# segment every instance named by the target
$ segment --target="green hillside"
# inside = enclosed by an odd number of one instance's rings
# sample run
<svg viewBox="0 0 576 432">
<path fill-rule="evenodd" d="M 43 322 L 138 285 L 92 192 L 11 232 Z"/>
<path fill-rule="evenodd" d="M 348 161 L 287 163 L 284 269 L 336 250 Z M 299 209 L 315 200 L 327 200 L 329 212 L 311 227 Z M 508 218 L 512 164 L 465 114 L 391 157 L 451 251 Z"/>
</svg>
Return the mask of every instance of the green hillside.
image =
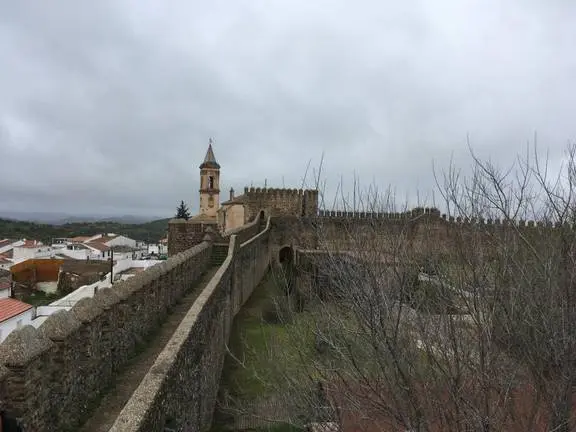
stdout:
<svg viewBox="0 0 576 432">
<path fill-rule="evenodd" d="M 113 233 L 126 236 L 136 240 L 150 242 L 155 242 L 165 237 L 167 232 L 169 219 L 162 219 L 140 224 L 127 224 L 106 221 L 96 222 L 69 223 L 62 225 L 54 225 L 4 219 L 0 219 L 0 239 L 4 238 L 17 239 L 23 238 L 39 240 L 47 244 L 51 243 L 51 238 L 61 237 L 88 236 L 103 233 Z"/>
</svg>

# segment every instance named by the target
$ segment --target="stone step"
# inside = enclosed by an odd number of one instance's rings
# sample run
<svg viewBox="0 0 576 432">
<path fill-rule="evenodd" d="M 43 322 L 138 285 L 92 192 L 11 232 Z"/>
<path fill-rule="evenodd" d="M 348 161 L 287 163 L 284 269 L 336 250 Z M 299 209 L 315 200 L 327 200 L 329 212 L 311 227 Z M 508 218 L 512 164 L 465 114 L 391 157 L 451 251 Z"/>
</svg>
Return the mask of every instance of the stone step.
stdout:
<svg viewBox="0 0 576 432">
<path fill-rule="evenodd" d="M 223 263 L 227 256 L 228 252 L 228 246 L 227 244 L 225 245 L 214 245 L 211 257 L 211 264 L 215 266 L 219 266 Z"/>
</svg>

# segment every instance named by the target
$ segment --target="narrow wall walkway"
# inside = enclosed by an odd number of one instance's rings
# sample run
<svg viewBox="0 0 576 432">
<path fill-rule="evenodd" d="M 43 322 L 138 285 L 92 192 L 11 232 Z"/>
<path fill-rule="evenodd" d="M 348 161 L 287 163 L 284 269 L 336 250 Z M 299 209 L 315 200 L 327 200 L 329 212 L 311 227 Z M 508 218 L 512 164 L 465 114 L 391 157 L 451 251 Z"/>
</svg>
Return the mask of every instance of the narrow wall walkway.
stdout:
<svg viewBox="0 0 576 432">
<path fill-rule="evenodd" d="M 102 399 L 99 405 L 95 409 L 92 416 L 79 431 L 84 432 L 106 432 L 111 428 L 119 414 L 153 364 L 196 299 L 216 273 L 219 267 L 211 267 L 201 279 L 174 307 L 172 312 L 149 342 L 145 349 L 132 359 L 123 371 L 116 377 L 115 384 Z"/>
</svg>

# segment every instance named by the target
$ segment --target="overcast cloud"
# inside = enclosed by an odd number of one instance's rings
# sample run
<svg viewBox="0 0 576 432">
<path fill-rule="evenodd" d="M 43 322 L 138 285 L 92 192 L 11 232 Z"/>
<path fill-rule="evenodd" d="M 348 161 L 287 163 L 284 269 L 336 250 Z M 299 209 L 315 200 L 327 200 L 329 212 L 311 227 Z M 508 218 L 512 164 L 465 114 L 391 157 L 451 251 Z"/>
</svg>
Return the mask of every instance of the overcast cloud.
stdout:
<svg viewBox="0 0 576 432">
<path fill-rule="evenodd" d="M 466 165 L 466 134 L 481 155 L 508 162 L 538 130 L 539 144 L 548 147 L 557 161 L 566 143 L 576 137 L 573 112 L 576 99 L 576 4 L 568 0 L 445 0 L 431 1 L 345 0 L 236 0 L 232 1 L 54 0 L 49 2 L 0 0 L 0 167 L 0 210 L 110 213 L 170 216 L 181 198 L 197 210 L 198 170 L 211 135 L 215 140 L 215 154 L 222 167 L 223 201 L 231 185 L 237 190 L 250 186 L 299 187 L 309 159 L 316 166 L 325 151 L 324 172 L 332 191 L 341 174 L 350 182 L 355 170 L 364 181 L 395 185 L 399 191 L 426 190 L 432 181 L 432 160 L 442 164 L 452 155 Z"/>
</svg>

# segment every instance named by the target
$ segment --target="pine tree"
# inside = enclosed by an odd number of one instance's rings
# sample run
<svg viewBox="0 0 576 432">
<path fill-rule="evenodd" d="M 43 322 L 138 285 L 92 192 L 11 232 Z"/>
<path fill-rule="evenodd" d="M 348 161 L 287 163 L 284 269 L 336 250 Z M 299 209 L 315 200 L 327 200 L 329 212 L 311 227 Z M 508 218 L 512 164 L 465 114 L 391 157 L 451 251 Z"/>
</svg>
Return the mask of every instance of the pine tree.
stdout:
<svg viewBox="0 0 576 432">
<path fill-rule="evenodd" d="M 177 209 L 177 212 L 175 218 L 189 220 L 190 218 L 190 214 L 188 209 L 186 205 L 183 200 L 182 200 L 180 204 Z"/>
</svg>

